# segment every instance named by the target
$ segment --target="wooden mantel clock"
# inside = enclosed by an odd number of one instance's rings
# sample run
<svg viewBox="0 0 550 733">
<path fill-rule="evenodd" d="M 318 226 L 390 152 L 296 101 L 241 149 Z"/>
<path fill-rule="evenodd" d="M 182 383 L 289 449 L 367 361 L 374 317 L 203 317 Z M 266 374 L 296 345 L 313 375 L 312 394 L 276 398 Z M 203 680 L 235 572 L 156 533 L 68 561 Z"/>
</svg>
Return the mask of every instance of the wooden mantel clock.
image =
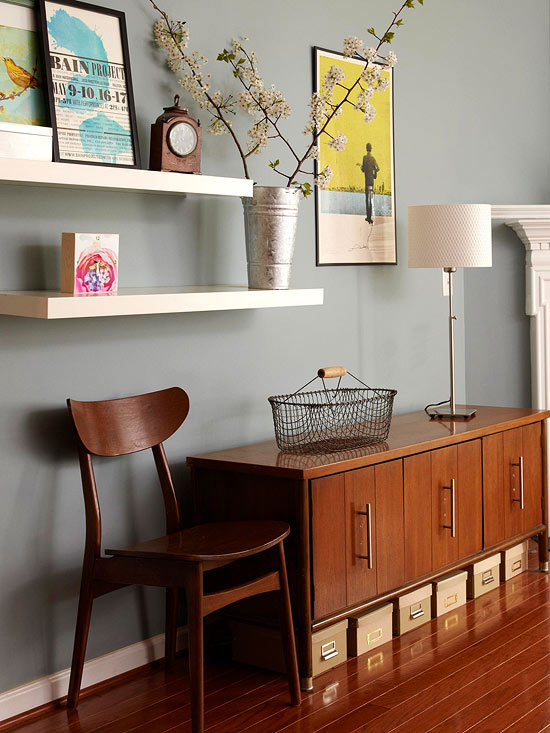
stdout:
<svg viewBox="0 0 550 733">
<path fill-rule="evenodd" d="M 176 94 L 173 106 L 164 108 L 164 113 L 151 125 L 150 170 L 200 174 L 201 139 L 202 131 L 199 121 L 189 116 L 187 110 L 179 106 L 180 97 Z"/>
</svg>

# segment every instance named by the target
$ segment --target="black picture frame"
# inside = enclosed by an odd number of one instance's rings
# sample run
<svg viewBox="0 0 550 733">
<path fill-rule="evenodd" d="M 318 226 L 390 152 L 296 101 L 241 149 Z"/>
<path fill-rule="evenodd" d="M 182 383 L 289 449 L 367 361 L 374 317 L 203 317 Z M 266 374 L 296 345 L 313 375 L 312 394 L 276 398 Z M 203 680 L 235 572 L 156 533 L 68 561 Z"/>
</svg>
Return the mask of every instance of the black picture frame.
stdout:
<svg viewBox="0 0 550 733">
<path fill-rule="evenodd" d="M 393 233 L 394 248 L 392 261 L 383 261 L 329 262 L 321 261 L 320 254 L 320 193 L 319 187 L 315 186 L 314 200 L 315 206 L 315 229 L 316 251 L 316 267 L 350 266 L 381 266 L 385 265 L 396 266 L 398 262 L 395 180 L 395 149 L 394 116 L 395 76 L 391 68 L 391 123 L 390 127 L 391 141 L 391 158 Z M 344 56 L 341 52 L 318 46 L 312 46 L 312 90 L 315 92 L 319 91 L 320 83 L 317 72 L 318 68 L 318 55 L 321 53 L 334 55 L 343 61 L 354 60 Z M 319 160 L 314 160 L 314 167 L 315 177 L 319 174 L 321 168 Z"/>
<path fill-rule="evenodd" d="M 50 125 L 53 129 L 53 158 L 55 162 L 71 163 L 120 168 L 141 168 L 137 125 L 126 22 L 125 13 L 120 11 L 74 0 L 36 0 L 35 6 L 38 17 L 38 27 L 40 31 L 40 41 L 46 88 L 46 95 L 49 111 Z M 63 151 L 60 147 L 57 113 L 54 90 L 54 82 L 52 78 L 50 57 L 51 53 L 47 23 L 47 7 L 49 3 L 73 9 L 78 9 L 118 19 L 119 24 L 126 91 L 126 102 L 128 106 L 128 116 L 130 124 L 131 146 L 134 161 L 132 164 L 113 162 L 107 162 L 90 159 L 76 159 L 64 156 Z M 91 61 L 89 57 L 81 57 Z"/>
</svg>

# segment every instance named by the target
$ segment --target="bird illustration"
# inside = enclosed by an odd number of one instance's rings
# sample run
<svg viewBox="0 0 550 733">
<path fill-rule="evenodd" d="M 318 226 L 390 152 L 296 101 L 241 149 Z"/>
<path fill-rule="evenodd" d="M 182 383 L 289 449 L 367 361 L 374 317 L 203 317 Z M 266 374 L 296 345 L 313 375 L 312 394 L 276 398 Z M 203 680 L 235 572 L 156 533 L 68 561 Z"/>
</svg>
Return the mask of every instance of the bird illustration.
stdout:
<svg viewBox="0 0 550 733">
<path fill-rule="evenodd" d="M 24 89 L 31 88 L 39 88 L 40 86 L 38 79 L 34 75 L 15 63 L 11 57 L 2 57 L 6 67 L 7 73 L 11 80 L 18 86 Z"/>
</svg>

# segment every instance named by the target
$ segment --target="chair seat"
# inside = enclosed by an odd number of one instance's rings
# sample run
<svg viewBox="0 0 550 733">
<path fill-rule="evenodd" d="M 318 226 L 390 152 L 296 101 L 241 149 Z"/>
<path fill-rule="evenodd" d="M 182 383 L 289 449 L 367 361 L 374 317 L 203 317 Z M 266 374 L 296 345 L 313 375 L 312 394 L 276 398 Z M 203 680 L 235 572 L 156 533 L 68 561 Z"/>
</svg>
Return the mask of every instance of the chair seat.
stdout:
<svg viewBox="0 0 550 733">
<path fill-rule="evenodd" d="M 249 556 L 266 550 L 280 542 L 289 535 L 290 529 L 288 523 L 276 521 L 245 521 L 204 524 L 120 549 L 106 549 L 105 553 L 109 555 L 190 561 L 233 560 Z"/>
</svg>

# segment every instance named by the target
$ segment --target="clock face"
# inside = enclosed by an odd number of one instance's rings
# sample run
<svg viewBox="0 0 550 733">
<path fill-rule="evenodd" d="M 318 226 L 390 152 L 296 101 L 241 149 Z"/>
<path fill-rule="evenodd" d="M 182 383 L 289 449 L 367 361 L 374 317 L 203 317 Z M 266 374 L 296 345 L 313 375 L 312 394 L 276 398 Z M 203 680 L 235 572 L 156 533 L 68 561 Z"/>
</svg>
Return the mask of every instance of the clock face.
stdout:
<svg viewBox="0 0 550 733">
<path fill-rule="evenodd" d="M 194 128 L 191 124 L 182 121 L 173 125 L 169 131 L 167 137 L 168 146 L 174 154 L 180 157 L 187 156 L 195 150 L 198 141 L 197 134 Z"/>
</svg>

